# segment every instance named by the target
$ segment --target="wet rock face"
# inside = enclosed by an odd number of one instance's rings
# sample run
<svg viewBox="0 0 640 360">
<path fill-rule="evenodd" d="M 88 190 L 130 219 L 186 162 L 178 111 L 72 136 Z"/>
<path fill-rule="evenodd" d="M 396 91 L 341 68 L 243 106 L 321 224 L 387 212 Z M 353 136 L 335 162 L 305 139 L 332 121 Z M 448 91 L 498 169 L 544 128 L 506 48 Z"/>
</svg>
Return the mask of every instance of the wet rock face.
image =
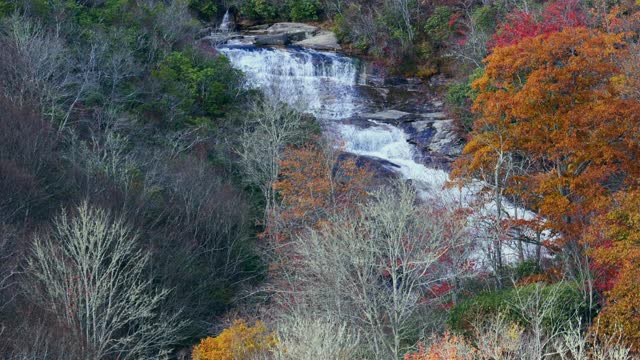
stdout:
<svg viewBox="0 0 640 360">
<path fill-rule="evenodd" d="M 407 141 L 415 146 L 421 152 L 421 162 L 427 165 L 438 168 L 449 169 L 452 161 L 461 154 L 463 144 L 463 140 L 455 131 L 453 120 L 422 120 L 409 123 L 405 123 L 400 125 L 407 135 Z"/>
<path fill-rule="evenodd" d="M 355 161 L 356 167 L 366 169 L 372 173 L 376 184 L 372 185 L 383 185 L 388 184 L 395 180 L 399 179 L 399 175 L 397 171 L 398 165 L 383 159 L 343 152 L 338 157 L 335 170 L 339 170 L 341 165 L 348 161 Z"/>
<path fill-rule="evenodd" d="M 260 35 L 256 36 L 254 41 L 255 45 L 260 46 L 284 46 L 289 45 L 291 41 L 287 34 L 279 34 L 277 35 Z"/>
<path fill-rule="evenodd" d="M 415 146 L 419 153 L 420 162 L 429 166 L 444 169 L 449 169 L 451 162 L 461 153 L 464 141 L 455 130 L 455 124 L 443 109 L 443 104 L 440 100 L 428 97 L 429 91 L 409 81 L 403 81 L 399 85 L 382 87 L 376 86 L 367 86 L 362 91 L 371 102 L 368 107 L 381 110 L 374 112 L 357 114 L 344 123 L 351 124 L 364 128 L 378 124 L 388 124 L 400 128 L 406 134 L 407 142 Z"/>
</svg>

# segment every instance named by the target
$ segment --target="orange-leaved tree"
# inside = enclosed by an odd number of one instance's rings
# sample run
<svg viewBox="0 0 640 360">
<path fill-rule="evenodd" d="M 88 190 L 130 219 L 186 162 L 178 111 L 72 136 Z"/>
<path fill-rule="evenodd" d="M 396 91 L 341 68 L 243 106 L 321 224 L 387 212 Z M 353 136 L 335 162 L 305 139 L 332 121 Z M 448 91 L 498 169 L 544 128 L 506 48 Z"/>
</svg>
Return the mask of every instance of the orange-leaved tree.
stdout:
<svg viewBox="0 0 640 360">
<path fill-rule="evenodd" d="M 619 64 L 628 54 L 623 34 L 611 34 L 583 28 L 569 28 L 549 35 L 524 39 L 516 45 L 496 48 L 486 60 L 485 74 L 472 85 L 479 93 L 473 108 L 479 116 L 464 154 L 455 164 L 457 176 L 474 177 L 479 173 L 501 171 L 498 161 L 516 162 L 519 172 L 513 172 L 505 182 L 506 193 L 513 192 L 529 206 L 547 219 L 550 227 L 561 235 L 563 245 L 569 241 L 576 243 L 595 211 L 608 201 L 611 193 L 634 181 L 640 172 L 637 160 L 640 155 L 637 138 L 640 122 L 640 102 L 621 96 L 618 83 L 620 71 Z"/>
<path fill-rule="evenodd" d="M 314 143 L 299 147 L 291 147 L 286 150 L 280 163 L 281 169 L 281 175 L 274 185 L 281 201 L 278 217 L 280 231 L 275 234 L 279 240 L 288 238 L 306 227 L 315 227 L 332 213 L 347 207 L 353 207 L 365 199 L 367 192 L 373 180 L 372 174 L 367 168 L 357 165 L 355 159 L 346 157 L 326 147 Z"/>
<path fill-rule="evenodd" d="M 277 340 L 274 334 L 268 332 L 267 328 L 262 322 L 258 321 L 252 326 L 248 326 L 244 320 L 236 320 L 231 327 L 224 330 L 216 337 L 208 337 L 201 340 L 200 344 L 195 346 L 192 352 L 192 360 L 244 360 L 252 359 L 262 354 L 266 354 L 277 345 Z"/>
<path fill-rule="evenodd" d="M 598 219 L 592 227 L 590 234 L 593 248 L 590 252 L 595 261 L 593 268 L 597 273 L 597 277 L 600 287 L 604 292 L 604 308 L 598 316 L 597 326 L 600 333 L 609 336 L 621 336 L 622 340 L 635 349 L 640 349 L 640 190 L 636 190 L 617 194 L 609 212 Z"/>
</svg>

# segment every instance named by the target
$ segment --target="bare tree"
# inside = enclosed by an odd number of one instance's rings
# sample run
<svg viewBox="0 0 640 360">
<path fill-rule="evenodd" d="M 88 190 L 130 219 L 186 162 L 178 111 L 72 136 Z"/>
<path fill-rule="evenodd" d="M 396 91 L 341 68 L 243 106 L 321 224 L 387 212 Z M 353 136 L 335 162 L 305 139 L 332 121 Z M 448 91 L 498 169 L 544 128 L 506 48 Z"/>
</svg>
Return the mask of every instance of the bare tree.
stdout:
<svg viewBox="0 0 640 360">
<path fill-rule="evenodd" d="M 563 360 L 628 360 L 632 359 L 631 353 L 631 349 L 623 344 L 619 335 L 614 335 L 605 336 L 599 333 L 599 326 L 596 324 L 593 331 L 585 331 L 582 320 L 578 317 L 575 321 L 569 322 L 565 331 L 554 341 L 553 345 L 559 358 Z"/>
<path fill-rule="evenodd" d="M 406 35 L 406 44 L 403 38 L 403 46 L 409 46 L 413 43 L 415 36 L 415 31 L 413 23 L 414 21 L 415 12 L 417 8 L 417 2 L 413 0 L 386 0 L 386 5 L 399 17 L 402 30 Z"/>
<path fill-rule="evenodd" d="M 466 37 L 464 41 L 455 43 L 450 49 L 447 55 L 452 58 L 463 64 L 467 64 L 471 65 L 475 68 L 482 68 L 483 66 L 482 61 L 487 54 L 487 43 L 491 35 L 479 27 L 474 16 L 472 16 L 472 12 L 476 3 L 472 1 L 464 1 L 462 5 L 466 15 L 463 20 L 467 29 Z"/>
<path fill-rule="evenodd" d="M 31 102 L 39 106 L 41 113 L 51 119 L 60 121 L 59 127 L 60 131 L 65 127 L 76 105 L 83 100 L 89 89 L 95 85 L 96 45 L 92 47 L 78 59 L 67 47 L 59 31 L 50 31 L 25 16 L 14 14 L 3 25 L 3 33 L 0 37 L 0 46 L 4 47 L 0 59 L 0 84 L 5 95 L 20 105 Z"/>
<path fill-rule="evenodd" d="M 521 354 L 524 328 L 509 321 L 507 316 L 503 313 L 499 313 L 488 319 L 480 320 L 473 324 L 473 334 L 476 346 L 478 350 L 478 357 L 483 360 L 502 359 L 515 359 Z"/>
<path fill-rule="evenodd" d="M 398 358 L 403 351 L 402 344 L 410 332 L 418 331 L 426 325 L 416 317 L 428 307 L 432 287 L 452 275 L 440 261 L 444 255 L 458 247 L 467 245 L 464 229 L 450 229 L 451 224 L 444 220 L 450 214 L 438 212 L 435 208 L 416 206 L 416 192 L 410 185 L 400 184 L 396 190 L 388 189 L 375 193 L 372 200 L 361 206 L 357 212 L 343 212 L 330 217 L 327 226 L 319 230 L 311 230 L 308 236 L 299 237 L 295 244 L 299 261 L 294 266 L 298 276 L 293 285 L 298 294 L 306 297 L 306 301 L 361 330 L 377 358 Z"/>
<path fill-rule="evenodd" d="M 78 214 L 71 218 L 64 212 L 55 220 L 51 234 L 36 237 L 33 252 L 28 261 L 28 273 L 33 281 L 32 295 L 35 301 L 48 310 L 70 330 L 70 335 L 79 341 L 79 357 L 100 359 L 111 356 L 123 359 L 149 359 L 163 357 L 179 339 L 177 333 L 185 323 L 177 320 L 178 314 L 162 314 L 159 308 L 168 294 L 168 290 L 154 290 L 149 280 L 143 275 L 149 256 L 137 247 L 137 235 L 128 227 L 123 218 L 114 218 L 104 210 L 94 209 L 85 203 L 77 208 Z"/>
<path fill-rule="evenodd" d="M 510 305 L 520 316 L 524 323 L 529 336 L 524 337 L 523 350 L 527 355 L 527 359 L 542 359 L 554 355 L 553 342 L 561 336 L 566 325 L 565 321 L 555 317 L 558 308 L 563 305 L 560 291 L 561 287 L 557 285 L 553 286 L 547 286 L 541 283 L 532 284 L 533 291 L 527 292 L 518 287 L 515 288 L 515 299 Z M 545 288 L 550 290 L 545 292 Z"/>
<path fill-rule="evenodd" d="M 350 328 L 347 323 L 336 318 L 326 317 L 314 317 L 312 312 L 294 312 L 282 318 L 276 323 L 278 343 L 273 355 L 275 360 L 321 359 L 344 360 L 356 359 L 361 340 L 357 332 Z"/>
<path fill-rule="evenodd" d="M 240 156 L 247 182 L 256 186 L 262 191 L 265 202 L 265 207 L 268 213 L 275 209 L 276 199 L 273 184 L 278 178 L 280 170 L 280 163 L 284 149 L 286 145 L 300 140 L 304 134 L 302 130 L 303 124 L 303 114 L 283 103 L 268 99 L 261 99 L 253 104 L 248 119 L 245 123 L 242 136 L 240 140 L 240 148 L 236 151 Z"/>
</svg>

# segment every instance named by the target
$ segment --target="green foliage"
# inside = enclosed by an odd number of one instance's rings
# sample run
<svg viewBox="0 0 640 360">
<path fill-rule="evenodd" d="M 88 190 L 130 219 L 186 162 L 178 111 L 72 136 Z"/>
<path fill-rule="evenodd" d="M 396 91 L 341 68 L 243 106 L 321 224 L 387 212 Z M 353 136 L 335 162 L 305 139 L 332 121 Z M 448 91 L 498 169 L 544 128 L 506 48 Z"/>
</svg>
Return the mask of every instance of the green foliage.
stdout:
<svg viewBox="0 0 640 360">
<path fill-rule="evenodd" d="M 336 35 L 339 42 L 346 42 L 349 36 L 348 25 L 343 14 L 337 14 L 333 20 L 334 24 L 332 30 Z"/>
<path fill-rule="evenodd" d="M 533 260 L 527 260 L 529 261 L 524 261 L 509 269 L 508 268 L 508 272 L 512 273 L 516 281 L 532 275 L 540 274 L 542 270 L 537 262 Z"/>
<path fill-rule="evenodd" d="M 214 19 L 219 16 L 220 6 L 217 1 L 213 0 L 190 0 L 189 7 L 197 13 L 198 17 L 206 21 L 210 21 Z"/>
<path fill-rule="evenodd" d="M 590 311 L 583 299 L 582 294 L 577 284 L 570 282 L 562 282 L 550 285 L 532 284 L 516 288 L 498 291 L 486 292 L 465 300 L 455 305 L 450 312 L 448 323 L 454 331 L 463 333 L 469 330 L 474 322 L 488 319 L 501 313 L 507 316 L 507 320 L 526 327 L 526 314 L 522 313 L 518 306 L 524 299 L 533 298 L 538 286 L 543 286 L 540 291 L 542 300 L 538 303 L 545 303 L 545 299 L 556 298 L 548 304 L 551 308 L 542 319 L 544 327 L 561 324 L 566 324 L 571 321 L 575 320 L 576 316 L 586 317 Z"/>
<path fill-rule="evenodd" d="M 462 128 L 466 132 L 471 131 L 473 126 L 473 116 L 470 110 L 471 105 L 477 96 L 477 91 L 471 88 L 471 83 L 482 76 L 484 69 L 482 68 L 477 68 L 468 78 L 466 82 L 459 82 L 451 84 L 447 89 L 446 100 L 452 111 L 460 123 Z"/>
<path fill-rule="evenodd" d="M 98 24 L 106 26 L 112 26 L 121 23 L 135 23 L 143 19 L 134 20 L 130 18 L 129 0 L 107 0 L 101 6 L 93 7 L 84 7 L 78 4 L 68 5 L 68 7 L 75 10 L 78 23 L 82 26 L 89 27 Z"/>
<path fill-rule="evenodd" d="M 453 13 L 449 7 L 445 6 L 437 6 L 433 13 L 427 20 L 424 27 L 425 33 L 435 45 L 440 45 L 452 35 L 452 29 L 449 23 Z"/>
<path fill-rule="evenodd" d="M 319 12 L 320 4 L 315 0 L 292 0 L 289 5 L 290 7 L 290 16 L 291 20 L 296 21 L 315 21 L 319 20 Z"/>
<path fill-rule="evenodd" d="M 496 9 L 491 6 L 482 6 L 475 9 L 472 14 L 471 17 L 474 24 L 481 32 L 493 33 L 495 31 L 496 23 Z"/>
<path fill-rule="evenodd" d="M 276 18 L 277 10 L 275 6 L 271 4 L 268 0 L 247 0 L 242 4 L 241 11 L 242 15 L 254 20 L 271 20 Z"/>
<path fill-rule="evenodd" d="M 0 18 L 9 14 L 14 10 L 14 6 L 12 2 L 5 0 L 0 0 Z"/>
<path fill-rule="evenodd" d="M 224 115 L 228 105 L 232 103 L 235 95 L 240 87 L 241 73 L 233 68 L 227 58 L 223 56 L 217 56 L 211 59 L 191 53 L 173 52 L 166 57 L 152 73 L 153 77 L 159 82 L 161 93 L 161 98 L 156 104 L 165 110 L 174 120 L 172 125 L 179 127 L 187 124 L 194 125 L 205 125 L 210 124 L 210 119 Z M 170 109 L 177 109 L 176 113 L 171 113 Z"/>
<path fill-rule="evenodd" d="M 458 107 L 463 107 L 467 105 L 467 102 L 470 98 L 472 90 L 470 86 L 469 82 L 463 82 L 461 83 L 453 83 L 448 87 L 446 99 L 449 104 Z"/>
</svg>

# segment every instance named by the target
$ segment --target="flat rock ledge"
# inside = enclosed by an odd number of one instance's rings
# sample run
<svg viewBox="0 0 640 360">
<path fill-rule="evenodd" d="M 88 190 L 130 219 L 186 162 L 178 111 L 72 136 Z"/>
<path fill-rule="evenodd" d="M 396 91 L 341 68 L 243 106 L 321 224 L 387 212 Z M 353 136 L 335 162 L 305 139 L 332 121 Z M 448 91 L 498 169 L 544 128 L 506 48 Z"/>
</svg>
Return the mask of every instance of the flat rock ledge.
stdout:
<svg viewBox="0 0 640 360">
<path fill-rule="evenodd" d="M 211 28 L 203 29 L 200 33 L 200 41 L 208 42 L 213 45 L 236 44 L 243 44 L 261 46 L 285 46 L 291 44 L 317 50 L 335 51 L 341 49 L 336 36 L 333 32 L 325 30 L 320 30 L 318 27 L 302 23 L 284 22 L 274 24 L 270 26 L 266 25 L 255 26 L 244 32 L 238 33 L 212 32 Z"/>
<path fill-rule="evenodd" d="M 338 40 L 336 35 L 332 32 L 323 30 L 314 36 L 301 41 L 296 42 L 295 45 L 301 46 L 317 50 L 326 50 L 333 51 L 340 50 L 341 46 L 338 44 Z"/>
</svg>

